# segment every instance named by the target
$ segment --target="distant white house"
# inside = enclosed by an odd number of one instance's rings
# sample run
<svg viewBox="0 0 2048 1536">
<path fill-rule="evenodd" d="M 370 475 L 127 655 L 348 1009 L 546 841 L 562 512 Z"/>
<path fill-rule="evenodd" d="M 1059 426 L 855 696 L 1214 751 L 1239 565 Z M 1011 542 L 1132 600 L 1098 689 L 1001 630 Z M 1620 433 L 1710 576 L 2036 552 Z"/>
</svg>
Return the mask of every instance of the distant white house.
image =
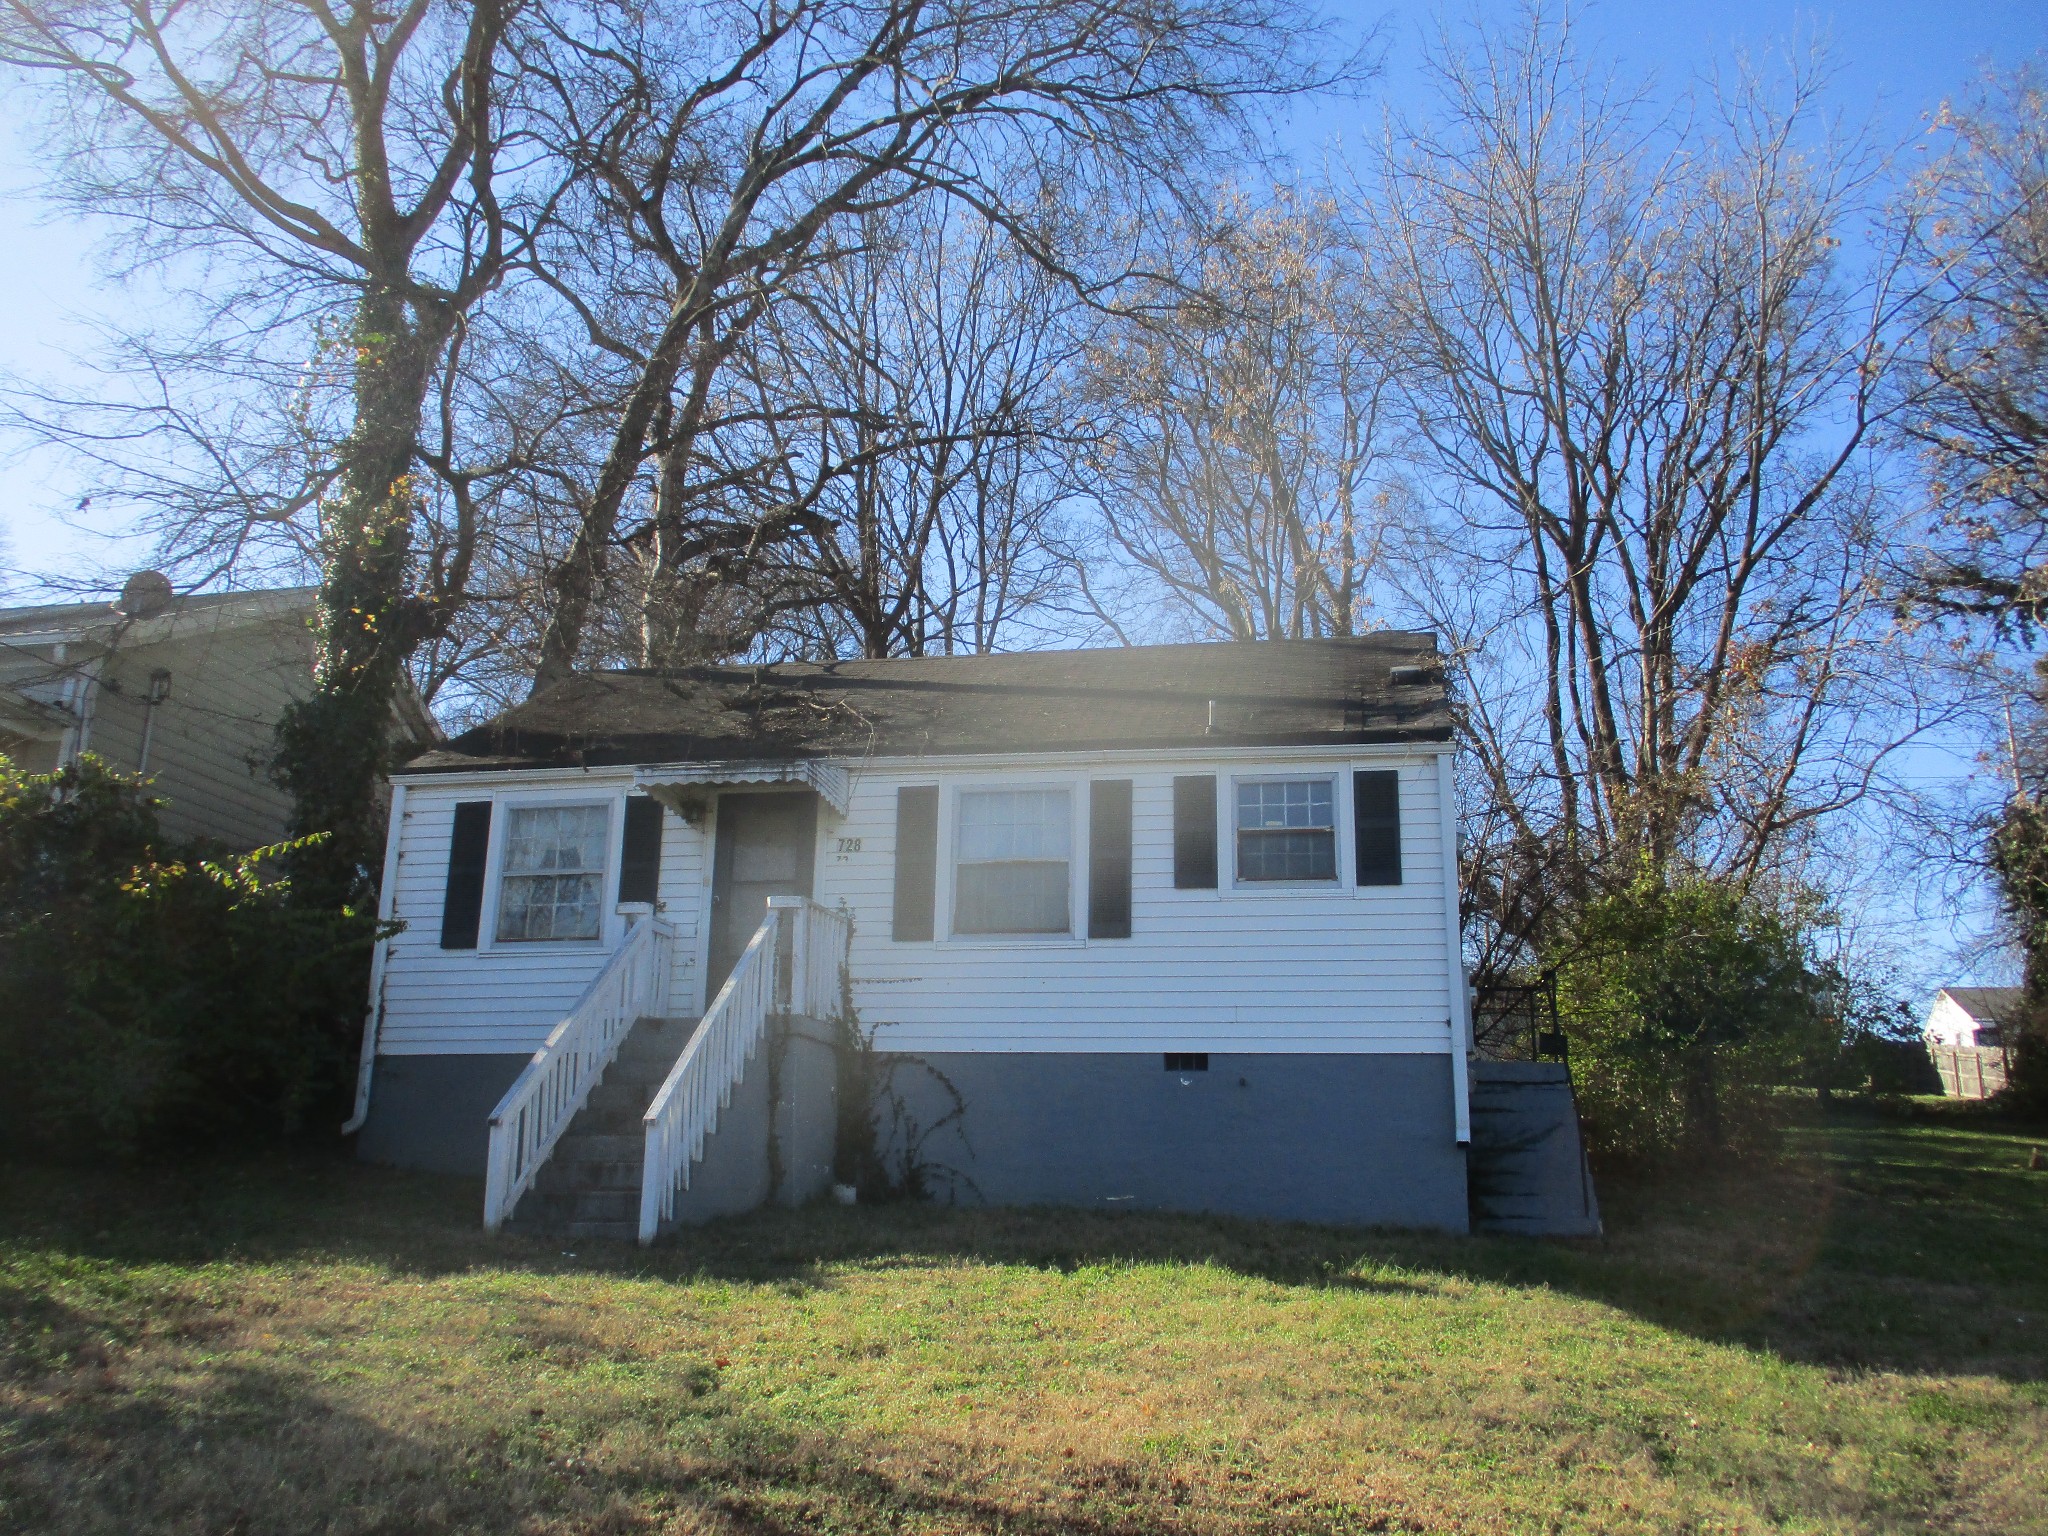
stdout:
<svg viewBox="0 0 2048 1536">
<path fill-rule="evenodd" d="M 1922 1032 L 1929 1044 L 1958 1048 L 2002 1047 L 2005 1043 L 2003 1032 L 2005 1020 L 2018 1005 L 2022 993 L 2018 987 L 1950 987 L 1938 991 Z"/>
<path fill-rule="evenodd" d="M 120 770 L 146 773 L 163 801 L 162 826 L 174 838 L 205 837 L 239 848 L 258 847 L 285 836 L 291 803 L 269 774 L 276 724 L 287 703 L 313 688 L 315 591 L 311 588 L 177 595 L 169 580 L 155 571 L 131 576 L 116 601 L 0 608 L 0 751 L 30 772 L 57 772 L 90 751 Z M 417 698 L 409 694 L 400 707 L 399 728 L 421 743 L 439 737 Z"/>
<path fill-rule="evenodd" d="M 2007 1026 L 2022 997 L 2018 987 L 1952 987 L 1939 990 L 1923 1027 L 1923 1037 L 1948 1097 L 1985 1098 L 2002 1090 L 2007 1083 Z"/>
</svg>

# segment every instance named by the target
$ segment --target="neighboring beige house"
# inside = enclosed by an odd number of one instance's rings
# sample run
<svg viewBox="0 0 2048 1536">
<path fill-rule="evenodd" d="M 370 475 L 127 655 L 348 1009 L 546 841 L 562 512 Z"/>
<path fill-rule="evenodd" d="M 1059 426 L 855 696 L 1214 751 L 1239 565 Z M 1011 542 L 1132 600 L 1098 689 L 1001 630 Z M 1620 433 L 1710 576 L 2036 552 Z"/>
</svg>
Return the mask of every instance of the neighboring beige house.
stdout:
<svg viewBox="0 0 2048 1536">
<path fill-rule="evenodd" d="M 132 576 L 116 601 L 0 608 L 0 750 L 29 771 L 51 773 L 90 751 L 118 769 L 147 773 L 164 802 L 162 825 L 175 838 L 205 837 L 242 849 L 279 841 L 287 831 L 291 801 L 269 775 L 276 724 L 287 702 L 305 695 L 314 685 L 313 588 L 176 595 L 169 580 L 155 571 Z M 421 703 L 409 692 L 399 711 L 401 729 L 421 743 L 439 738 Z"/>
<path fill-rule="evenodd" d="M 2007 1078 L 2005 1023 L 2022 998 L 2018 987 L 1952 987 L 1939 990 L 1922 1031 L 1947 1096 L 1983 1099 L 2004 1089 Z"/>
</svg>

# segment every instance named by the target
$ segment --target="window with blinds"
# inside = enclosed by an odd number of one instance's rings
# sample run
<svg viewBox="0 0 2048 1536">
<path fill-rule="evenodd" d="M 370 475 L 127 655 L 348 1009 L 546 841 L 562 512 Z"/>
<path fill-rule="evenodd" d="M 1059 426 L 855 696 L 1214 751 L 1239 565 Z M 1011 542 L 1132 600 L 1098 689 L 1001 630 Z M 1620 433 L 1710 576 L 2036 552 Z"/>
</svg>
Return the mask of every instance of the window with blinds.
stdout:
<svg viewBox="0 0 2048 1536">
<path fill-rule="evenodd" d="M 963 934 L 1066 934 L 1071 932 L 1071 794 L 1066 788 L 964 791 L 959 795 L 954 880 L 954 931 Z"/>
</svg>

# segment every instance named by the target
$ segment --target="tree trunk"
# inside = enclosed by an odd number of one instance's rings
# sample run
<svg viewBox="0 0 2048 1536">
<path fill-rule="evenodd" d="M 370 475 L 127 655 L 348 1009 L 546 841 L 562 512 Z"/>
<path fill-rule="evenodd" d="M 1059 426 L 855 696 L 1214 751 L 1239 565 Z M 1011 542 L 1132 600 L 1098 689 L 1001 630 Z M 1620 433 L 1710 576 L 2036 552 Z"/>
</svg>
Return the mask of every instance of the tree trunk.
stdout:
<svg viewBox="0 0 2048 1536">
<path fill-rule="evenodd" d="M 292 836 L 323 839 L 294 857 L 294 888 L 307 904 L 328 907 L 362 902 L 373 897 L 385 827 L 382 785 L 392 746 L 392 707 L 423 618 L 409 591 L 414 490 L 410 478 L 432 347 L 407 315 L 404 299 L 387 287 L 364 296 L 356 320 L 355 430 L 343 446 L 339 494 L 321 510 L 321 643 L 313 695 L 289 707 L 279 724 L 275 777 L 294 797 Z"/>
</svg>

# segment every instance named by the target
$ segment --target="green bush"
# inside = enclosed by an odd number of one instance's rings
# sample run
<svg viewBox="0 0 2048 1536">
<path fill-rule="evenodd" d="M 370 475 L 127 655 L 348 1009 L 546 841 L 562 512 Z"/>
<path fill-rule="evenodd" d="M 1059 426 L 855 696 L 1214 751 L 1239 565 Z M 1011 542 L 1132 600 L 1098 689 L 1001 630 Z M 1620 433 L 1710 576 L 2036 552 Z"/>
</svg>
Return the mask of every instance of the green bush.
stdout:
<svg viewBox="0 0 2048 1536">
<path fill-rule="evenodd" d="M 2005 1109 L 2035 1117 L 2048 1117 L 2048 803 L 2036 792 L 2015 795 L 2008 803 L 1990 842 L 1991 864 L 2024 949 L 2025 967 L 2021 1004 L 2016 1016 L 2005 1021 L 2010 1084 L 2001 1098 Z"/>
<path fill-rule="evenodd" d="M 1795 923 L 1726 886 L 1692 874 L 1664 878 L 1647 871 L 1627 886 L 1587 902 L 1570 923 L 1565 961 L 1558 966 L 1560 1007 L 1569 1038 L 1577 1088 L 1591 1143 L 1609 1155 L 1649 1159 L 1679 1151 L 1717 1153 L 1748 1138 L 1763 1123 L 1759 1111 L 1769 1087 L 1798 1080 L 1813 1061 L 1831 1052 L 1836 1033 L 1823 982 L 1814 972 Z"/>
<path fill-rule="evenodd" d="M 0 1048 L 6 1063 L 0 1134 L 12 1148 L 48 1155 L 117 1157 L 285 1137 L 342 1110 L 361 1010 L 364 963 L 375 936 L 375 916 L 351 911 L 308 911 L 293 905 L 289 883 L 270 873 L 294 844 L 231 857 L 168 842 L 142 780 L 112 771 L 92 757 L 56 776 L 26 775 L 0 756 Z"/>
</svg>

